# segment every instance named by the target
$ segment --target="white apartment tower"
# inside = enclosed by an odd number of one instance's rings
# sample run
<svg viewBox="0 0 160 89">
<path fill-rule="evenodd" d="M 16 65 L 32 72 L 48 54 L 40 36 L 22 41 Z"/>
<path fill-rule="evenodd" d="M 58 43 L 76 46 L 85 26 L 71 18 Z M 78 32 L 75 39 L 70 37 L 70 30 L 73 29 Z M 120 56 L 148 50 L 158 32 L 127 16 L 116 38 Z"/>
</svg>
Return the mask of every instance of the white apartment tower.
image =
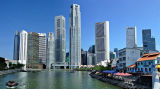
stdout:
<svg viewBox="0 0 160 89">
<path fill-rule="evenodd" d="M 65 24 L 65 17 L 63 16 L 56 16 L 55 19 L 55 59 L 57 63 L 64 63 L 66 58 L 66 39 Z"/>
<path fill-rule="evenodd" d="M 39 59 L 41 63 L 46 64 L 46 33 L 38 33 L 39 35 Z"/>
<path fill-rule="evenodd" d="M 96 64 L 97 64 L 101 65 L 106 66 L 108 62 L 109 64 L 110 60 L 110 56 L 109 43 L 109 21 L 103 21 L 105 22 L 100 22 L 95 24 L 95 46 L 96 60 Z"/>
<path fill-rule="evenodd" d="M 19 59 L 19 63 L 26 65 L 24 66 L 24 70 L 26 70 L 27 58 L 27 46 L 28 34 L 25 30 L 22 30 L 21 34 L 20 32 L 20 48 Z"/>
<path fill-rule="evenodd" d="M 70 40 L 69 47 L 70 45 L 69 49 L 70 61 L 70 66 L 71 68 L 76 67 L 81 65 L 81 18 L 80 5 L 76 4 L 72 4 L 70 10 L 70 16 L 69 31 Z"/>
</svg>

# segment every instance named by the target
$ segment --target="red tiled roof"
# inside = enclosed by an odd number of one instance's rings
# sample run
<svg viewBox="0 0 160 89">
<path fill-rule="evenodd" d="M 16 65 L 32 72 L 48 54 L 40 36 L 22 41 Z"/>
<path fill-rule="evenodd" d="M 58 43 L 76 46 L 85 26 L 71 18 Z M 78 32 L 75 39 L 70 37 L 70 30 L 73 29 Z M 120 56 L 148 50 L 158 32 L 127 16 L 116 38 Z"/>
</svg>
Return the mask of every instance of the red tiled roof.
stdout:
<svg viewBox="0 0 160 89">
<path fill-rule="evenodd" d="M 144 61 L 149 60 L 153 60 L 159 56 L 160 56 L 160 52 L 156 53 L 144 54 L 142 58 L 141 58 L 136 61 Z"/>
<path fill-rule="evenodd" d="M 134 64 L 131 65 L 127 67 L 130 68 L 136 67 L 136 65 Z"/>
<path fill-rule="evenodd" d="M 5 59 L 5 61 L 10 61 L 7 59 Z"/>
</svg>

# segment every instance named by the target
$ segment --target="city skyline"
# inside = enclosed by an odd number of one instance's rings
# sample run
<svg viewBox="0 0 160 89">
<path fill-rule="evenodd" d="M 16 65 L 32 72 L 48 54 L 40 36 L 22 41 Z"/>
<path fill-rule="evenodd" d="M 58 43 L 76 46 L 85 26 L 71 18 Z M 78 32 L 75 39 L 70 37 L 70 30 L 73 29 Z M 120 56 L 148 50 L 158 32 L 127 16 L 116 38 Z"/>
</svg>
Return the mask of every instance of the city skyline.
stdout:
<svg viewBox="0 0 160 89">
<path fill-rule="evenodd" d="M 152 34 L 156 39 L 157 50 L 159 50 L 159 36 L 158 29 L 160 28 L 158 25 L 158 15 L 157 17 L 157 18 L 152 18 L 150 13 L 148 13 L 148 9 L 150 11 L 154 11 L 154 16 L 159 14 L 159 12 L 155 12 L 159 7 L 158 6 L 158 1 L 155 1 L 151 3 L 148 1 L 146 1 L 146 5 L 142 6 L 138 2 L 138 6 L 136 2 L 137 1 L 131 1 L 131 3 L 127 2 L 124 2 L 119 5 L 115 6 L 115 8 L 118 7 L 125 5 L 127 6 L 125 6 L 119 9 L 114 9 L 112 8 L 113 2 L 107 1 L 98 2 L 92 1 L 86 1 L 86 5 L 83 1 L 78 1 L 74 3 L 78 3 L 81 7 L 82 16 L 82 48 L 87 51 L 89 47 L 95 43 L 94 38 L 94 25 L 96 22 L 108 20 L 111 22 L 110 25 L 110 41 L 111 49 L 112 51 L 115 47 L 116 48 L 120 49 L 125 47 L 125 29 L 128 26 L 136 26 L 137 28 L 137 40 L 138 46 L 143 46 L 142 39 L 142 29 L 152 29 Z M 30 8 L 33 8 L 33 10 L 28 10 L 24 6 L 30 4 L 29 3 L 25 4 L 22 2 L 18 2 L 18 6 L 16 7 L 11 8 L 12 6 L 13 5 L 9 6 L 9 2 L 8 5 L 5 1 L 0 4 L 1 7 L 7 7 L 5 8 L 1 8 L 0 10 L 5 13 L 0 15 L 1 20 L 0 23 L 1 34 L 0 39 L 2 43 L 0 48 L 4 51 L 2 52 L 1 50 L 1 56 L 6 58 L 13 59 L 13 49 L 14 40 L 13 42 L 15 30 L 16 31 L 17 29 L 19 32 L 23 29 L 24 29 L 28 32 L 37 32 L 37 33 L 41 32 L 46 33 L 50 32 L 54 32 L 54 16 L 59 15 L 64 15 L 65 18 L 66 16 L 66 28 L 67 34 L 66 32 L 67 37 L 66 42 L 66 50 L 69 51 L 69 11 L 70 5 L 75 2 L 69 1 L 68 2 L 67 5 L 62 6 L 64 5 L 57 6 L 64 1 L 59 1 L 58 4 L 54 6 L 53 2 L 49 4 L 49 1 L 44 4 L 50 6 L 43 8 L 41 8 L 43 13 L 39 14 L 41 10 L 34 6 L 36 2 L 32 3 Z M 127 17 L 126 16 L 123 10 L 122 13 L 117 14 L 123 17 L 118 19 L 116 18 L 120 17 L 114 14 L 124 9 L 130 16 Z M 132 14 L 139 11 L 135 11 L 137 7 L 141 7 L 140 9 L 145 11 L 142 12 L 146 14 L 138 13 L 136 14 L 140 15 Z M 136 5 L 135 9 L 131 8 L 125 10 L 124 7 L 129 7 L 129 5 Z M 119 20 L 124 20 L 123 24 L 119 25 L 118 24 Z M 95 8 L 92 7 L 96 4 L 101 4 L 98 8 L 94 7 Z M 98 11 L 100 9 L 106 9 L 106 12 Z M 38 4 L 39 8 L 39 5 L 43 5 L 41 0 Z M 86 9 L 87 5 L 88 4 L 92 4 L 91 6 Z M 92 14 L 96 11 L 100 12 L 98 13 L 100 14 Z M 117 45 L 116 44 L 122 41 L 123 40 L 124 40 L 121 44 Z M 21 8 L 20 9 L 20 4 L 25 5 Z M 148 5 L 151 5 L 151 7 L 144 7 Z M 58 12 L 57 9 L 53 9 L 57 7 L 58 9 L 59 7 L 59 11 Z M 118 36 L 123 37 L 118 40 Z M 102 4 L 104 3 L 109 3 L 112 5 L 106 4 Z M 14 14 L 6 14 L 10 12 L 9 11 Z M 14 4 L 17 3 L 12 1 L 10 1 Z M 53 14 L 56 10 L 57 14 Z M 142 16 L 145 15 L 142 19 L 140 17 Z M 92 9 L 96 9 L 91 11 L 88 11 Z M 44 12 L 48 9 L 47 13 Z M 134 18 L 138 18 L 135 21 Z M 16 14 L 13 13 L 14 10 Z M 5 5 L 1 5 L 2 3 Z M 154 6 L 152 5 L 154 2 Z M 27 15 L 23 15 L 26 14 L 27 12 Z M 108 7 L 109 9 L 106 8 Z M 53 12 L 50 11 L 52 10 Z M 151 18 L 146 18 L 149 17 Z M 90 33 L 89 35 L 87 34 Z"/>
</svg>

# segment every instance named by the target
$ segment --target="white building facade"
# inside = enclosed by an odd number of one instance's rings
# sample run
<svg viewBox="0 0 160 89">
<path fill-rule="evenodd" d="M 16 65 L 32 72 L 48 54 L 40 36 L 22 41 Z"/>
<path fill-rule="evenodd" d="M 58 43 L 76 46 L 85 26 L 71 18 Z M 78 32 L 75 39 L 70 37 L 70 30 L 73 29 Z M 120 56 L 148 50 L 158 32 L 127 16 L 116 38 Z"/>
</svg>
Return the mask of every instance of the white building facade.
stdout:
<svg viewBox="0 0 160 89">
<path fill-rule="evenodd" d="M 70 30 L 69 34 L 70 38 L 69 36 L 70 41 L 69 46 L 71 47 L 69 47 L 70 63 L 70 67 L 73 68 L 71 67 L 76 67 L 81 65 L 81 18 L 80 5 L 76 4 L 72 4 L 70 10 L 70 21 L 69 32 Z"/>
<path fill-rule="evenodd" d="M 106 21 L 102 22 L 96 23 L 95 28 L 95 46 L 96 60 L 96 64 L 97 64 L 105 66 L 108 65 L 106 64 L 110 62 L 110 57 L 109 42 L 109 21 Z"/>
<path fill-rule="evenodd" d="M 136 48 L 137 46 L 137 40 L 136 27 L 127 27 L 126 30 L 126 48 Z"/>
<path fill-rule="evenodd" d="M 48 32 L 47 43 L 47 62 L 46 60 L 47 66 L 46 65 L 47 69 L 50 69 L 51 68 L 53 63 L 55 63 L 54 50 L 54 37 L 52 32 L 50 32 L 49 34 Z"/>
<path fill-rule="evenodd" d="M 27 44 L 28 38 L 28 34 L 25 30 L 22 30 L 21 34 L 20 32 L 20 48 L 19 59 L 19 63 L 24 64 L 25 65 L 23 69 L 26 70 L 27 58 Z"/>
<path fill-rule="evenodd" d="M 135 63 L 137 60 L 138 59 L 142 56 L 140 55 L 143 55 L 143 51 L 142 47 L 137 47 L 137 40 L 136 31 L 136 27 L 127 27 L 126 30 L 126 48 L 124 48 L 120 50 L 119 51 L 119 58 L 118 63 L 117 65 L 119 70 L 125 71 L 127 68 L 129 66 Z"/>
<path fill-rule="evenodd" d="M 46 33 L 38 33 L 39 35 L 39 59 L 41 63 L 46 64 Z"/>
<path fill-rule="evenodd" d="M 133 64 L 133 63 L 137 61 L 137 59 L 141 58 L 140 57 L 140 50 L 137 49 L 137 40 L 136 27 L 127 27 L 126 30 L 126 67 L 127 67 Z"/>
<path fill-rule="evenodd" d="M 87 56 L 87 65 L 96 65 L 96 59 L 95 61 L 96 56 L 95 53 L 89 53 L 88 51 Z"/>
</svg>

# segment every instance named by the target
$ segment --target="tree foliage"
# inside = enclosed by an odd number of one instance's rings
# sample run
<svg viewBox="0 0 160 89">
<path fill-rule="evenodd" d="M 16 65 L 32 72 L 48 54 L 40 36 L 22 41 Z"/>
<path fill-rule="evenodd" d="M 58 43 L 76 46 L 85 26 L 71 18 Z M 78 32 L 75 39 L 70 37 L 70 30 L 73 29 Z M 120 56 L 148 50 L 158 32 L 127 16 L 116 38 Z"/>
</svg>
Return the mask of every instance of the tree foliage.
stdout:
<svg viewBox="0 0 160 89">
<path fill-rule="evenodd" d="M 23 65 L 25 64 L 19 64 L 21 63 L 15 64 L 9 63 L 10 70 L 11 69 L 19 69 L 25 66 Z"/>
<path fill-rule="evenodd" d="M 0 70 L 4 70 L 6 68 L 7 64 L 5 62 L 5 58 L 0 57 Z"/>
<path fill-rule="evenodd" d="M 101 65 L 93 67 L 93 70 L 102 71 L 107 70 L 111 70 L 111 68 L 112 70 L 111 65 L 109 65 L 106 67 L 105 67 Z"/>
</svg>

